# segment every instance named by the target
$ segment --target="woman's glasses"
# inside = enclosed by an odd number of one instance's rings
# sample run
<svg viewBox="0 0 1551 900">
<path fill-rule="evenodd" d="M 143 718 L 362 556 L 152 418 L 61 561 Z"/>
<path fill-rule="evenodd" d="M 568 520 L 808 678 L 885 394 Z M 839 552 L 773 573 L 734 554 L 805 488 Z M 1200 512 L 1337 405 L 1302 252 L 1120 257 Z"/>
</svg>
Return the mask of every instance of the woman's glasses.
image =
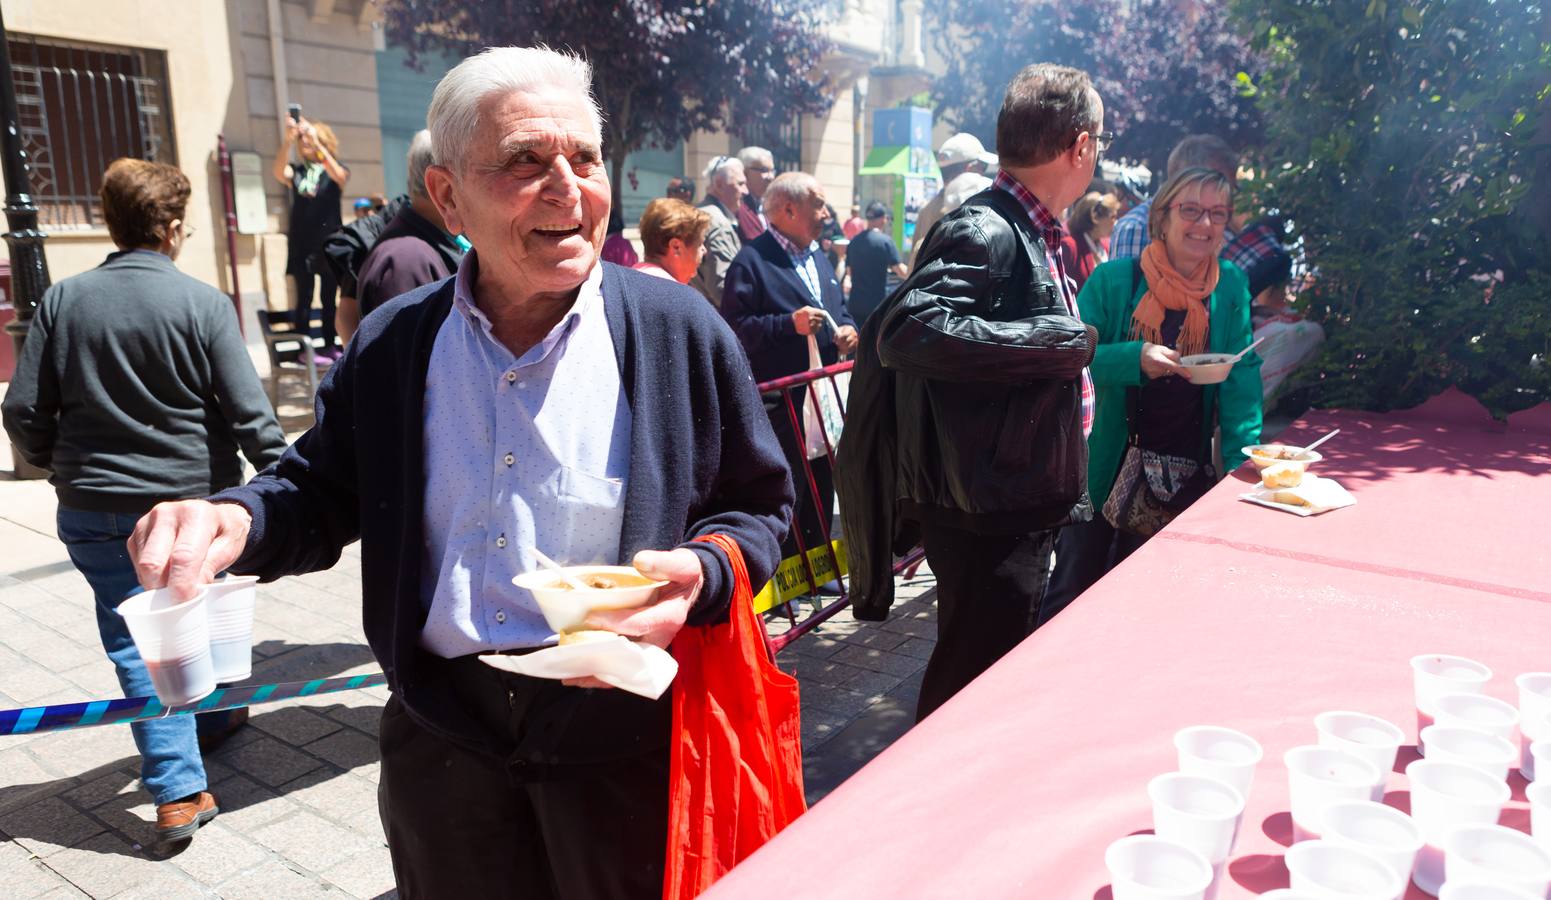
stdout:
<svg viewBox="0 0 1551 900">
<path fill-rule="evenodd" d="M 1230 210 L 1225 207 L 1218 207 L 1209 209 L 1193 203 L 1182 203 L 1171 206 L 1185 221 L 1196 222 L 1206 215 L 1210 224 L 1221 225 L 1226 224 L 1230 217 Z"/>
</svg>

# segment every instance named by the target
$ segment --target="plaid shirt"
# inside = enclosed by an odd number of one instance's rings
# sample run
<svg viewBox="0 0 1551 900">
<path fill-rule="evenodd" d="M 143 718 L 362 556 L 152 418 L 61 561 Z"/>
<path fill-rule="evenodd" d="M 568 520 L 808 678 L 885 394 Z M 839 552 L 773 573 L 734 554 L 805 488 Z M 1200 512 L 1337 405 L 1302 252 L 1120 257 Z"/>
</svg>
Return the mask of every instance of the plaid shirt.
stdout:
<svg viewBox="0 0 1551 900">
<path fill-rule="evenodd" d="M 815 304 L 821 306 L 821 286 L 815 260 L 819 247 L 816 241 L 804 249 L 799 248 L 775 227 L 768 230 L 790 258 L 800 279 L 804 284 Z"/>
<path fill-rule="evenodd" d="M 1036 232 L 1044 241 L 1051 270 L 1065 304 L 1073 317 L 1080 319 L 1076 298 L 1075 282 L 1067 276 L 1059 251 L 1065 230 L 1061 222 L 1046 209 L 1040 201 L 1019 182 L 1003 170 L 994 181 L 992 186 L 1009 194 L 1018 201 L 1028 215 Z M 1083 432 L 1085 437 L 1091 434 L 1095 407 L 1095 393 L 1090 373 L 1086 367 L 1081 371 L 1081 408 Z"/>
<path fill-rule="evenodd" d="M 1232 262 L 1247 273 L 1254 271 L 1258 263 L 1279 253 L 1285 252 L 1271 227 L 1265 225 L 1247 229 L 1225 245 L 1220 258 Z"/>
</svg>

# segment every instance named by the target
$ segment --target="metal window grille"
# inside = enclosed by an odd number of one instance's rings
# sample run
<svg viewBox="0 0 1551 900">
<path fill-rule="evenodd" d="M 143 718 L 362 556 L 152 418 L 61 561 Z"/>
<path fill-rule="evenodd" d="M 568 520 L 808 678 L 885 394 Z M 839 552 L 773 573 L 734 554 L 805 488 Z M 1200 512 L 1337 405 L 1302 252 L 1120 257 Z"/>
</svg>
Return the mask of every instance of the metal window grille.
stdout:
<svg viewBox="0 0 1551 900">
<path fill-rule="evenodd" d="M 11 34 L 9 41 L 22 141 L 31 161 L 33 194 L 42 227 L 58 230 L 105 227 L 98 193 L 103 172 L 114 159 L 132 157 L 176 165 L 165 52 Z"/>
<path fill-rule="evenodd" d="M 786 121 L 766 121 L 743 128 L 740 136 L 743 146 L 760 146 L 770 150 L 778 173 L 803 171 L 801 117 L 794 115 Z"/>
</svg>

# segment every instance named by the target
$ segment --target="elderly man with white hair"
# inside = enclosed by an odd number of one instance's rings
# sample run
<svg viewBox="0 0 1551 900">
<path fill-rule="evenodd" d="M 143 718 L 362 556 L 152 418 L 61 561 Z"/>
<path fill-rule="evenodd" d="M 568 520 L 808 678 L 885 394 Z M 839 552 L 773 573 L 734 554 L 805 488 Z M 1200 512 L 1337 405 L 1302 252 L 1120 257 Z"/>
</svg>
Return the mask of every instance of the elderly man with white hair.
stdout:
<svg viewBox="0 0 1551 900">
<path fill-rule="evenodd" d="M 588 626 L 666 647 L 684 625 L 718 621 L 727 614 L 735 579 L 733 560 L 698 536 L 723 535 L 735 543 L 756 586 L 772 573 L 792 498 L 791 481 L 733 334 L 685 285 L 599 262 L 611 204 L 589 66 L 578 58 L 544 49 L 498 47 L 461 62 L 437 86 L 428 117 L 437 162 L 425 172 L 427 190 L 448 229 L 473 243 L 455 276 L 388 302 L 369 317 L 318 390 L 316 425 L 248 485 L 205 499 L 160 505 L 139 522 L 130 544 L 142 582 L 187 596 L 224 568 L 268 579 L 331 567 L 346 544 L 360 538 L 364 631 L 392 692 L 382 716 L 379 806 L 401 897 L 659 897 L 666 855 L 671 693 L 651 702 L 588 678 L 563 682 L 510 675 L 478 661 L 481 654 L 533 652 L 556 641 L 530 593 L 511 579 L 537 567 L 534 551 L 571 563 L 628 563 L 666 585 L 651 606 L 589 616 Z"/>
<path fill-rule="evenodd" d="M 407 185 L 410 202 L 390 221 L 371 249 L 358 276 L 358 300 L 362 318 L 390 299 L 447 277 L 456 271 L 464 253 L 449 233 L 441 214 L 429 196 L 424 175 L 434 163 L 431 134 L 423 129 L 412 138 L 407 156 Z"/>
<path fill-rule="evenodd" d="M 712 159 L 705 170 L 706 198 L 699 208 L 710 215 L 711 223 L 704 242 L 706 252 L 690 284 L 716 307 L 720 308 L 727 270 L 744 243 L 736 226 L 737 213 L 748 190 L 743 167 L 738 158 L 718 156 Z"/>
<path fill-rule="evenodd" d="M 737 155 L 747 179 L 748 189 L 737 212 L 740 235 L 745 242 L 754 240 L 769 227 L 769 219 L 765 205 L 766 192 L 777 176 L 774 157 L 770 150 L 755 145 L 741 148 Z"/>
</svg>

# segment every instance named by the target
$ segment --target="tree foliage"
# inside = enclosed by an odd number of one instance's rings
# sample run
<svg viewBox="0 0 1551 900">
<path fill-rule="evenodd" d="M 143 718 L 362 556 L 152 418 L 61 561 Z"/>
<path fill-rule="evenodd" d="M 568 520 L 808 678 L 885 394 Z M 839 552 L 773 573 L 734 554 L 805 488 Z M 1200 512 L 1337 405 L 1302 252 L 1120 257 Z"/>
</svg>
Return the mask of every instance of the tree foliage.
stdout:
<svg viewBox="0 0 1551 900">
<path fill-rule="evenodd" d="M 1546 399 L 1551 388 L 1551 247 L 1532 219 L 1532 187 L 1539 179 L 1539 204 L 1546 200 L 1551 151 L 1539 118 L 1548 114 L 1551 33 L 1529 0 L 1235 0 L 1235 12 L 1252 28 L 1254 45 L 1269 54 L 1269 68 L 1256 86 L 1267 123 L 1266 157 L 1282 161 L 1251 186 L 1260 204 L 1289 217 L 1313 276 L 1299 303 L 1328 330 L 1320 359 L 1297 376 L 1318 404 L 1383 410 L 1414 405 L 1451 385 L 1459 385 L 1499 416 Z"/>
<path fill-rule="evenodd" d="M 470 54 L 490 46 L 543 44 L 583 54 L 594 67 L 594 90 L 604 114 L 604 137 L 617 203 L 624 157 L 642 146 L 671 147 L 697 130 L 739 130 L 757 123 L 786 120 L 799 113 L 822 113 L 830 107 L 826 83 L 814 73 L 831 46 L 821 33 L 823 1 L 817 0 L 589 0 L 393 0 L 385 5 L 388 39 L 407 49 L 413 65 L 425 54 Z"/>
<path fill-rule="evenodd" d="M 1261 60 L 1230 22 L 1224 5 L 1196 0 L 1139 0 L 1126 5 L 1107 0 L 950 0 L 932 7 L 937 18 L 932 30 L 934 47 L 946 63 L 946 72 L 933 83 L 938 112 L 959 129 L 975 133 L 989 146 L 993 143 L 996 117 L 1007 84 L 1018 70 L 1030 63 L 1051 62 L 1074 66 L 1090 73 L 1106 107 L 1106 128 L 1120 134 L 1113 155 L 1143 162 L 1160 175 L 1170 149 L 1186 133 L 1216 133 L 1241 150 L 1259 141 L 1260 113 L 1246 89 L 1260 73 Z"/>
</svg>

